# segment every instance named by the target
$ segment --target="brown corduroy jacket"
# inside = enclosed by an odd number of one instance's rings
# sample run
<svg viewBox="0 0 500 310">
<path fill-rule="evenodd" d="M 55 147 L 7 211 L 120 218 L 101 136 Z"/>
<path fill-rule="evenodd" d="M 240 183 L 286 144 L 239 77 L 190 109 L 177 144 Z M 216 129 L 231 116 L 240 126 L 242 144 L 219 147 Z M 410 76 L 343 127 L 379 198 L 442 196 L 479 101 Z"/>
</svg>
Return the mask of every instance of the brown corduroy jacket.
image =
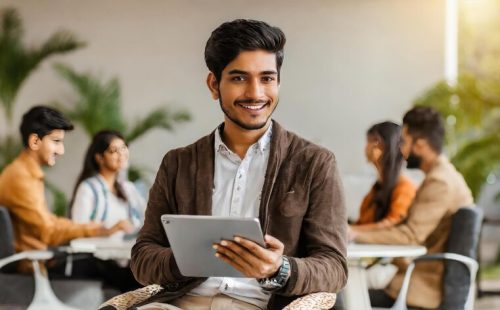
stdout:
<svg viewBox="0 0 500 310">
<path fill-rule="evenodd" d="M 285 287 L 274 293 L 268 305 L 268 309 L 280 309 L 297 297 L 310 293 L 322 291 L 329 292 L 337 292 L 343 288 L 347 279 L 346 248 L 346 228 L 347 224 L 342 185 L 334 156 L 331 152 L 307 141 L 284 129 L 274 121 L 270 153 L 262 194 L 259 216 L 263 232 L 271 235 L 284 242 L 284 254 L 290 257 L 291 267 L 291 275 Z M 131 268 L 137 280 L 143 284 L 161 284 L 166 290 L 145 302 L 167 302 L 183 295 L 205 280 L 205 278 L 188 278 L 181 275 L 176 263 L 160 220 L 160 216 L 167 213 L 178 214 L 211 215 L 211 209 L 214 169 L 214 132 L 191 145 L 168 152 L 165 156 L 157 174 L 154 184 L 150 191 L 145 223 L 132 250 Z"/>
</svg>

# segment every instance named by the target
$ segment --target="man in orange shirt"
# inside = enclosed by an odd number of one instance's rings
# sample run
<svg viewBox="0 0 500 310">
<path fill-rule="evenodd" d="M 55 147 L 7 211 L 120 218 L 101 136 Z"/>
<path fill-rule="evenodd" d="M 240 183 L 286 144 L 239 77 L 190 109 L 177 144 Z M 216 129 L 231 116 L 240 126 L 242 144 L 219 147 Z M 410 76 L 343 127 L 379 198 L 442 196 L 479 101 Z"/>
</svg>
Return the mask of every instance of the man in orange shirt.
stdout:
<svg viewBox="0 0 500 310">
<path fill-rule="evenodd" d="M 20 128 L 23 142 L 25 148 L 15 160 L 4 169 L 0 176 L 0 204 L 8 209 L 12 219 L 15 238 L 15 248 L 17 252 L 29 250 L 43 250 L 50 246 L 59 246 L 75 238 L 97 236 L 106 236 L 122 229 L 122 222 L 109 229 L 97 223 L 78 224 L 68 219 L 55 216 L 49 211 L 45 197 L 44 178 L 43 166 L 55 166 L 56 157 L 64 154 L 64 147 L 63 143 L 65 132 L 73 129 L 73 125 L 59 112 L 51 108 L 37 105 L 24 114 Z M 20 272 L 27 272 L 31 271 L 31 266 L 26 260 L 17 265 Z"/>
</svg>

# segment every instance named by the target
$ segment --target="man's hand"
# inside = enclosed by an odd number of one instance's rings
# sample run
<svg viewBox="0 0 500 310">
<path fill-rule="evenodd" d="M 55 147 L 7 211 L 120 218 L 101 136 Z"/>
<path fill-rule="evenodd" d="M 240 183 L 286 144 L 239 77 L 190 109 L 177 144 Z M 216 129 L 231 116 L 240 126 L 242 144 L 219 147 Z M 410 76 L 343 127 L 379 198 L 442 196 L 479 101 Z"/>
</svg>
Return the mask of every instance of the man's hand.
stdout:
<svg viewBox="0 0 500 310">
<path fill-rule="evenodd" d="M 240 237 L 236 237 L 232 240 L 224 240 L 219 243 L 214 244 L 213 247 L 216 251 L 215 256 L 232 266 L 247 277 L 259 279 L 269 278 L 275 275 L 281 266 L 284 247 L 283 243 L 270 235 L 266 235 L 264 239 L 266 243 L 267 248 L 262 247 L 256 243 L 247 239 Z"/>
</svg>

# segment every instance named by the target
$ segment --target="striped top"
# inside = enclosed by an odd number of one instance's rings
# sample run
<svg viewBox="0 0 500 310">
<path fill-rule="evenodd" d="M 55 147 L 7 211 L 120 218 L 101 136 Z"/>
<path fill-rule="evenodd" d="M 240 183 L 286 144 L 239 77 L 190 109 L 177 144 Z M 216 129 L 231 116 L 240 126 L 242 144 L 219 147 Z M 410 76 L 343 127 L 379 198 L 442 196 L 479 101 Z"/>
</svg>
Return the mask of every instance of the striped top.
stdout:
<svg viewBox="0 0 500 310">
<path fill-rule="evenodd" d="M 74 221 L 82 223 L 93 221 L 102 222 L 106 228 L 110 228 L 119 221 L 128 219 L 136 228 L 142 227 L 146 202 L 132 183 L 128 181 L 119 181 L 124 191 L 128 201 L 123 200 L 112 193 L 101 174 L 84 180 L 79 186 L 76 193 L 72 208 L 71 216 Z"/>
</svg>

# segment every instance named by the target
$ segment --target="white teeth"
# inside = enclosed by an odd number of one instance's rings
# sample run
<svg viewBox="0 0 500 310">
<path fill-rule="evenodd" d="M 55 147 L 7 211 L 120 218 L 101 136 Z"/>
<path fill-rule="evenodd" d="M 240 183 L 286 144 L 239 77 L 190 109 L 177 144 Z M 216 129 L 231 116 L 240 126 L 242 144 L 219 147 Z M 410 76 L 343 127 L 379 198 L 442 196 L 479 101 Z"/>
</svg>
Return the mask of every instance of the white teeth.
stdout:
<svg viewBox="0 0 500 310">
<path fill-rule="evenodd" d="M 257 110 L 261 109 L 264 105 L 256 106 L 248 106 L 242 105 L 244 108 L 253 110 Z"/>
</svg>

